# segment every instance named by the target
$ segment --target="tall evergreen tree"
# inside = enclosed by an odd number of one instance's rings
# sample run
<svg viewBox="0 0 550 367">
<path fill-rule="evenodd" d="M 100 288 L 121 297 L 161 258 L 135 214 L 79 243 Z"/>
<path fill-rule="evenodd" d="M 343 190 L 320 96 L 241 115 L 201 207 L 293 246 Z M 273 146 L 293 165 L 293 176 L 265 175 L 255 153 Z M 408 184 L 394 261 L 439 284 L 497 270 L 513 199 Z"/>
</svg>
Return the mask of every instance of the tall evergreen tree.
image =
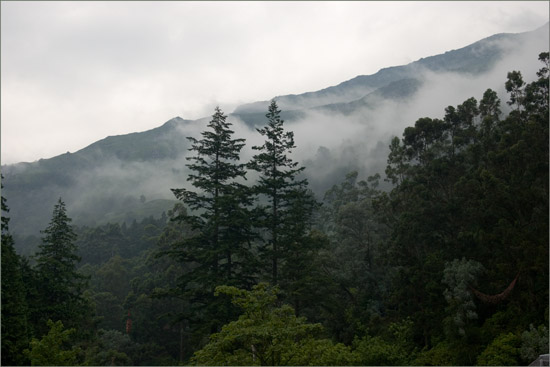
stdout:
<svg viewBox="0 0 550 367">
<path fill-rule="evenodd" d="M 288 156 L 295 147 L 293 131 L 285 131 L 276 100 L 272 100 L 266 115 L 268 122 L 267 126 L 256 130 L 267 139 L 262 146 L 254 146 L 253 149 L 260 152 L 252 158 L 248 166 L 260 174 L 260 178 L 254 189 L 261 199 L 266 201 L 262 208 L 262 216 L 257 225 L 267 232 L 266 244 L 263 249 L 264 257 L 271 261 L 271 280 L 273 284 L 279 284 L 281 263 L 285 261 L 285 254 L 291 254 L 290 248 L 293 243 L 300 242 L 307 232 L 312 213 L 316 203 L 307 190 L 308 183 L 306 179 L 298 179 L 299 175 L 306 167 L 298 167 L 298 162 L 295 162 Z"/>
<path fill-rule="evenodd" d="M 51 221 L 43 233 L 42 243 L 36 256 L 36 276 L 39 283 L 38 294 L 39 302 L 35 317 L 38 330 L 43 332 L 36 335 L 41 335 L 47 331 L 46 324 L 48 319 L 60 320 L 69 327 L 76 327 L 88 312 L 87 304 L 82 295 L 87 286 L 87 278 L 77 272 L 77 265 L 80 259 L 76 254 L 77 250 L 75 243 L 76 236 L 70 224 L 71 220 L 66 213 L 65 203 L 60 198 L 54 208 Z"/>
<path fill-rule="evenodd" d="M 182 278 L 180 288 L 184 295 L 190 299 L 193 305 L 190 316 L 203 315 L 203 326 L 210 325 L 210 330 L 215 330 L 223 319 L 223 313 L 216 309 L 220 301 L 213 298 L 215 286 L 225 284 L 249 288 L 255 282 L 254 275 L 256 268 L 250 242 L 251 236 L 248 207 L 253 203 L 247 187 L 237 181 L 245 178 L 246 171 L 244 164 L 239 163 L 240 150 L 244 145 L 244 139 L 232 139 L 234 132 L 230 128 L 232 124 L 226 121 L 227 116 L 217 106 L 215 112 L 207 126 L 209 130 L 202 132 L 202 139 L 188 138 L 192 144 L 189 150 L 195 152 L 194 156 L 188 158 L 192 163 L 187 165 L 193 173 L 187 178 L 198 191 L 192 191 L 184 188 L 172 189 L 175 196 L 194 212 L 189 215 L 185 214 L 175 218 L 189 224 L 194 233 L 180 242 L 175 243 L 171 252 L 173 256 L 193 266 Z"/>
<path fill-rule="evenodd" d="M 18 365 L 25 364 L 25 358 L 22 351 L 28 346 L 28 309 L 26 301 L 26 291 L 22 276 L 21 265 L 21 261 L 14 248 L 14 242 L 8 228 L 9 218 L 7 215 L 9 209 L 6 203 L 6 199 L 2 195 L 1 202 L 2 217 L 1 222 L 1 324 L 1 359 L 2 365 Z"/>
</svg>

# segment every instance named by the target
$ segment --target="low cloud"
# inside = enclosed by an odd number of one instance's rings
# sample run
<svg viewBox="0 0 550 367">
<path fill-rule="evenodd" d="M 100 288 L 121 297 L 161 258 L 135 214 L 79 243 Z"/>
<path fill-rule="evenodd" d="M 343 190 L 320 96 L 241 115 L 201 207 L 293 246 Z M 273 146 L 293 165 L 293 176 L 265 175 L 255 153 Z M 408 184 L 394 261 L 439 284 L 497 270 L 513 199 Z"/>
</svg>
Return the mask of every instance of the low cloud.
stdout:
<svg viewBox="0 0 550 367">
<path fill-rule="evenodd" d="M 106 136 L 150 129 L 157 123 L 178 115 L 190 119 L 206 116 L 217 103 L 228 113 L 239 104 L 291 93 L 301 93 L 327 87 L 361 74 L 371 74 L 383 67 L 402 64 L 453 48 L 461 47 L 497 32 L 522 32 L 548 20 L 548 4 L 544 2 L 447 2 L 440 3 L 386 2 L 2 2 L 2 164 L 31 161 L 79 149 Z"/>
<path fill-rule="evenodd" d="M 359 102 L 352 113 L 343 113 L 328 109 L 308 109 L 299 116 L 285 122 L 286 129 L 294 132 L 296 147 L 292 154 L 293 159 L 306 167 L 305 173 L 312 188 L 320 199 L 329 187 L 342 181 L 348 171 L 359 170 L 361 179 L 376 173 L 384 173 L 390 140 L 395 136 L 401 137 L 405 127 L 414 125 L 415 121 L 422 117 L 443 118 L 445 106 L 456 106 L 472 96 L 479 101 L 487 87 L 496 90 L 501 100 L 501 108 L 506 111 L 508 98 L 504 86 L 507 73 L 512 70 L 521 70 L 526 82 L 534 80 L 541 65 L 537 58 L 548 44 L 548 35 L 546 39 L 525 42 L 495 64 L 489 72 L 474 76 L 456 73 L 437 73 L 419 69 L 417 76 L 423 83 L 411 97 L 398 100 L 370 99 L 368 104 L 361 107 Z M 186 158 L 195 153 L 183 149 L 180 155 L 166 159 L 145 162 L 139 161 L 128 162 L 117 159 L 107 158 L 97 167 L 84 171 L 73 179 L 78 183 L 67 190 L 59 187 L 49 186 L 35 198 L 46 197 L 56 200 L 59 196 L 63 196 L 71 213 L 85 222 L 85 213 L 95 206 L 98 213 L 104 210 L 116 211 L 124 207 L 124 200 L 138 200 L 142 194 L 149 200 L 162 199 L 174 199 L 171 188 L 192 188 L 187 176 L 189 172 Z M 241 162 L 248 162 L 256 152 L 251 147 L 262 145 L 265 138 L 235 115 L 231 115 L 227 118 L 235 132 L 234 138 L 246 138 L 246 144 L 241 153 Z M 189 147 L 187 136 L 201 139 L 201 133 L 205 130 L 216 105 L 212 104 L 202 120 L 178 123 L 178 128 L 167 138 L 177 141 L 185 148 Z M 29 217 L 35 213 L 22 213 L 19 209 L 11 211 L 13 227 L 24 231 Z M 35 221 L 32 225 L 37 231 L 47 225 L 47 218 Z M 21 203 L 10 201 L 9 205 L 18 208 L 25 208 L 24 198 Z M 248 184 L 254 183 L 255 174 L 251 171 L 248 175 Z M 265 116 L 258 126 L 268 123 Z M 232 110 L 222 105 L 224 112 L 228 113 Z M 325 101 L 310 101 L 314 106 Z M 46 211 L 52 212 L 49 206 Z"/>
</svg>

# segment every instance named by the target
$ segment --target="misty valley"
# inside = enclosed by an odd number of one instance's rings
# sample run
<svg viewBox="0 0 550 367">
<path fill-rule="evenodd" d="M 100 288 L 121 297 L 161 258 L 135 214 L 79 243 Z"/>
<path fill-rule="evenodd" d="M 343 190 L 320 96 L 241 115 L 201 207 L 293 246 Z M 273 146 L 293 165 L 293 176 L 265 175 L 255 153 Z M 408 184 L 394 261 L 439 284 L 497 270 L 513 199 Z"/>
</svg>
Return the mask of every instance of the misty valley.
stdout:
<svg viewBox="0 0 550 367">
<path fill-rule="evenodd" d="M 195 121 L 176 117 L 157 128 L 143 132 L 105 138 L 81 150 L 40 161 L 2 166 L 2 365 L 527 365 L 548 352 L 549 184 L 549 79 L 548 24 L 532 32 L 495 35 L 466 47 L 355 78 L 323 90 L 242 105 L 228 115 L 217 106 L 210 116 Z"/>
</svg>

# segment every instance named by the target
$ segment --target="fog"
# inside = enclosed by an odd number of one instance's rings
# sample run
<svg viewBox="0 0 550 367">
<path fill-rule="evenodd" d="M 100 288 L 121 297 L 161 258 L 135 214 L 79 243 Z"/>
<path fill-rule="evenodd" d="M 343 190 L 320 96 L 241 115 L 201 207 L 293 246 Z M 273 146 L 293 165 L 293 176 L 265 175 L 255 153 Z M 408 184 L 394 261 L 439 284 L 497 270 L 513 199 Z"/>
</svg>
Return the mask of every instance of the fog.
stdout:
<svg viewBox="0 0 550 367">
<path fill-rule="evenodd" d="M 304 174 L 318 199 L 322 199 L 326 190 L 342 181 L 347 173 L 357 169 L 360 180 L 379 172 L 383 178 L 391 139 L 395 136 L 401 137 L 405 127 L 412 126 L 420 117 L 443 118 L 445 108 L 450 105 L 456 106 L 472 96 L 479 101 L 486 89 L 491 88 L 497 92 L 501 100 L 501 108 L 505 115 L 509 109 L 506 103 L 509 99 L 504 87 L 508 71 L 520 70 L 526 82 L 534 80 L 541 66 L 537 56 L 548 44 L 548 34 L 544 38 L 522 43 L 521 47 L 501 42 L 500 46 L 511 51 L 484 74 L 440 73 L 418 68 L 414 77 L 422 83 L 414 94 L 400 99 L 387 99 L 370 95 L 367 103 L 351 101 L 356 95 L 348 94 L 337 102 L 353 102 L 351 112 L 344 113 L 328 108 L 311 108 L 302 110 L 300 116 L 285 120 L 285 128 L 294 133 L 296 147 L 291 154 L 292 158 L 306 168 Z M 68 213 L 78 225 L 97 225 L 112 220 L 116 221 L 134 219 L 151 214 L 146 208 L 167 210 L 173 203 L 154 200 L 175 200 L 170 188 L 193 188 L 188 180 L 187 158 L 195 153 L 187 150 L 190 145 L 186 137 L 202 138 L 201 133 L 206 130 L 211 117 L 207 116 L 199 120 L 177 124 L 177 128 L 157 139 L 165 139 L 180 147 L 180 153 L 172 158 L 141 161 L 123 160 L 107 155 L 92 168 L 83 170 L 71 177 L 71 186 L 45 185 L 35 192 L 21 191 L 12 195 L 9 186 L 10 175 L 20 174 L 33 165 L 10 166 L 4 169 L 6 193 L 11 211 L 10 229 L 21 234 L 36 234 L 46 227 L 56 200 L 61 196 L 67 204 Z M 246 144 L 241 152 L 241 163 L 248 162 L 256 152 L 252 147 L 262 145 L 264 138 L 254 129 L 229 111 L 225 111 L 235 133 L 233 137 L 246 139 Z M 310 107 L 326 104 L 326 95 L 314 100 L 309 94 L 307 103 Z M 252 185 L 258 175 L 249 171 L 246 183 Z M 284 104 L 293 109 L 287 100 Z M 261 123 L 267 123 L 267 118 L 263 118 Z M 145 204 L 139 199 L 143 196 Z"/>
<path fill-rule="evenodd" d="M 327 87 L 360 74 L 371 74 L 383 67 L 408 63 L 419 58 L 457 48 L 499 32 L 523 32 L 548 21 L 548 3 L 539 1 L 503 2 L 276 2 L 195 2 L 177 1 L 155 2 L 40 2 L 2 1 L 1 23 L 2 163 L 29 162 L 76 150 L 105 136 L 147 130 L 164 120 L 177 115 L 190 119 L 206 116 L 218 104 L 226 111 L 242 103 L 268 99 L 277 95 L 296 94 Z M 332 95 L 325 103 L 337 102 Z M 280 106 L 287 109 L 283 97 Z M 359 99 L 363 90 L 354 96 Z"/>
<path fill-rule="evenodd" d="M 305 110 L 305 117 L 284 122 L 286 129 L 294 132 L 296 147 L 290 156 L 306 168 L 305 173 L 314 192 L 320 200 L 328 188 L 344 179 L 345 173 L 358 169 L 361 179 L 379 172 L 383 177 L 391 139 L 395 136 L 401 136 L 405 127 L 414 125 L 415 121 L 422 117 L 443 118 L 445 108 L 450 105 L 456 106 L 472 96 L 479 101 L 487 88 L 496 90 L 501 100 L 501 109 L 506 112 L 508 96 L 504 87 L 507 73 L 512 70 L 520 70 L 526 82 L 534 80 L 541 65 L 537 58 L 541 51 L 540 42 L 524 44 L 499 62 L 487 73 L 480 75 L 468 75 L 457 73 L 438 73 L 419 69 L 417 77 L 423 84 L 411 98 L 399 101 L 379 99 L 367 107 L 358 108 L 351 114 L 346 115 L 336 112 L 319 111 L 314 109 Z M 189 162 L 186 158 L 195 152 L 187 152 L 175 159 L 150 162 L 124 162 L 117 160 L 110 160 L 95 170 L 83 173 L 78 179 L 78 187 L 87 187 L 90 200 L 94 200 L 95 192 L 101 191 L 108 196 L 145 196 L 149 199 L 173 199 L 171 188 L 193 188 L 186 178 L 189 172 L 186 166 Z M 264 137 L 233 114 L 227 119 L 235 133 L 233 138 L 244 138 L 247 142 L 241 152 L 241 162 L 248 162 L 256 152 L 252 147 L 262 145 Z M 180 139 L 182 144 L 189 146 L 186 137 L 202 138 L 201 132 L 206 130 L 210 116 L 193 122 L 181 125 L 172 139 Z M 74 210 L 85 210 L 89 204 L 89 200 L 76 200 L 71 204 Z M 255 179 L 254 171 L 247 174 L 248 184 L 252 184 Z M 310 104 L 317 105 L 327 101 L 322 100 L 317 103 L 310 100 Z M 78 196 L 75 191 L 74 200 Z"/>
<path fill-rule="evenodd" d="M 345 171 L 358 170 L 362 179 L 379 172 L 383 177 L 391 139 L 395 136 L 401 137 L 404 129 L 408 126 L 413 126 L 420 117 L 443 118 L 446 106 L 457 106 L 472 96 L 479 101 L 488 88 L 495 90 L 501 100 L 501 108 L 504 114 L 508 114 L 509 108 L 506 102 L 510 99 L 504 87 L 509 71 L 520 70 L 526 83 L 536 79 L 536 72 L 543 66 L 538 60 L 539 53 L 545 51 L 540 47 L 549 41 L 547 39 L 524 43 L 500 61 L 488 72 L 481 75 L 468 75 L 457 73 L 437 73 L 425 70 L 418 70 L 417 78 L 422 81 L 421 88 L 410 98 L 402 101 L 380 100 L 371 108 L 360 108 L 351 115 L 346 116 L 337 113 L 329 114 L 321 114 L 315 111 L 308 111 L 307 117 L 287 124 L 287 128 L 294 131 L 297 146 L 295 159 L 307 163 L 307 172 L 313 187 L 322 192 L 345 177 Z M 502 44 L 502 48 L 507 48 L 508 44 Z"/>
</svg>

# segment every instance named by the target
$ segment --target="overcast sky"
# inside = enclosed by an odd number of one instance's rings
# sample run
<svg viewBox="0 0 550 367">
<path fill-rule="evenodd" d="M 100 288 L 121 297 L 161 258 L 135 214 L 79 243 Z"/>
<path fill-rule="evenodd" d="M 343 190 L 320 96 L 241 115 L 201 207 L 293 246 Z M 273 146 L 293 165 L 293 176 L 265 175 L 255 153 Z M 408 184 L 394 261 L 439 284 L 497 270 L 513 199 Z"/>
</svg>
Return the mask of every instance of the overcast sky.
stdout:
<svg viewBox="0 0 550 367">
<path fill-rule="evenodd" d="M 533 30 L 549 21 L 549 5 L 547 1 L 523 2 L 340 2 L 125 2 L 30 2 L 2 1 L 1 9 L 1 164 L 47 158 L 70 151 L 74 152 L 104 137 L 151 129 L 176 116 L 193 119 L 211 115 L 216 104 L 229 114 L 239 104 L 321 89 L 361 75 L 375 74 L 380 68 L 406 64 L 421 58 L 460 48 L 496 33 L 515 33 Z"/>
</svg>

